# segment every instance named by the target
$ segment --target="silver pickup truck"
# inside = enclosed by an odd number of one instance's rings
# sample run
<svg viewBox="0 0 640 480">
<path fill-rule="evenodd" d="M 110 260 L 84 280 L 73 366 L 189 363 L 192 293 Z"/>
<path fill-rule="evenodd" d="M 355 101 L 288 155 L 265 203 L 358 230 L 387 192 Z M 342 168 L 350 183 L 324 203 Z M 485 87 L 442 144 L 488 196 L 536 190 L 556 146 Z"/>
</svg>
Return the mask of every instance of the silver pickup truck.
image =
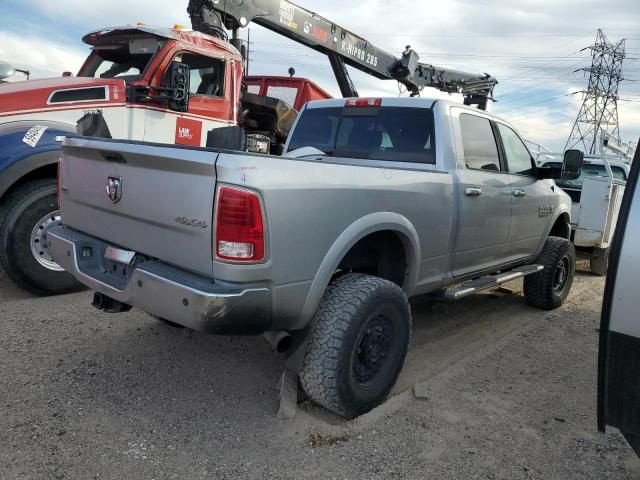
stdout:
<svg viewBox="0 0 640 480">
<path fill-rule="evenodd" d="M 509 124 L 485 112 L 443 100 L 397 98 L 312 101 L 301 112 L 282 157 L 203 148 L 190 148 L 79 137 L 66 138 L 61 162 L 59 193 L 63 224 L 48 228 L 44 243 L 54 260 L 95 292 L 93 306 L 108 312 L 126 311 L 134 306 L 175 324 L 215 334 L 265 334 L 288 358 L 309 398 L 340 415 L 351 418 L 380 404 L 392 387 L 402 367 L 410 340 L 411 316 L 408 297 L 430 293 L 454 299 L 524 276 L 524 294 L 529 304 L 546 310 L 561 306 L 571 288 L 575 267 L 575 252 L 571 243 L 570 198 L 555 185 L 553 178 L 573 178 L 580 173 L 582 153 L 569 150 L 562 170 L 537 167 L 521 138 Z"/>
</svg>

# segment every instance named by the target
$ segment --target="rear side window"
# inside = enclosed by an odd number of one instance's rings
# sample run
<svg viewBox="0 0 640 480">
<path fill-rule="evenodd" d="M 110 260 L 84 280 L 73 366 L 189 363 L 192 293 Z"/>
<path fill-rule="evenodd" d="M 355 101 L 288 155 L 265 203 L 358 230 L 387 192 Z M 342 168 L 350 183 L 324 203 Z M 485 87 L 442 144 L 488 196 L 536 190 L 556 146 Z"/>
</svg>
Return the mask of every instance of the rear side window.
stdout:
<svg viewBox="0 0 640 480">
<path fill-rule="evenodd" d="M 475 169 L 493 171 L 501 171 L 496 140 L 489 120 L 478 116 L 467 114 L 461 114 L 460 119 L 466 167 L 470 169 Z"/>
<path fill-rule="evenodd" d="M 342 108 L 328 108 L 306 109 L 300 118 L 290 140 L 289 150 L 310 146 L 325 152 L 327 156 L 435 164 L 435 149 L 433 111 L 430 109 L 394 107 L 364 107 Z"/>
</svg>

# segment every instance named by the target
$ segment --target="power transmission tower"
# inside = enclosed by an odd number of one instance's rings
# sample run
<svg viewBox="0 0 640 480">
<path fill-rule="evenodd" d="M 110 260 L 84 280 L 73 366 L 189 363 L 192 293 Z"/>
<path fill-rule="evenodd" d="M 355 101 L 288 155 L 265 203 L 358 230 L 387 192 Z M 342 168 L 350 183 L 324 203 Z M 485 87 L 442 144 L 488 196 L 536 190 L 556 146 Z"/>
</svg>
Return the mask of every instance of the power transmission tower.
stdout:
<svg viewBox="0 0 640 480">
<path fill-rule="evenodd" d="M 618 86 L 623 79 L 622 70 L 622 65 L 625 58 L 625 39 L 613 45 L 599 28 L 594 45 L 584 48 L 592 51 L 592 62 L 591 66 L 579 70 L 590 73 L 587 90 L 580 91 L 583 95 L 583 103 L 580 110 L 564 150 L 578 147 L 588 154 L 596 154 L 598 139 L 604 131 L 619 139 L 619 124 L 617 104 L 618 100 Z"/>
</svg>

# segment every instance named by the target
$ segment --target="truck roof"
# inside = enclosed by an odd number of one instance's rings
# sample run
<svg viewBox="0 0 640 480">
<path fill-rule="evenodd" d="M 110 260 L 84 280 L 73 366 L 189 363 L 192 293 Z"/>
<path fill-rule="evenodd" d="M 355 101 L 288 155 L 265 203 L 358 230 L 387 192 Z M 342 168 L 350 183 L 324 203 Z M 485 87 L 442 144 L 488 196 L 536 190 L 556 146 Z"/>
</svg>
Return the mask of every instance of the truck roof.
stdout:
<svg viewBox="0 0 640 480">
<path fill-rule="evenodd" d="M 454 106 L 460 108 L 476 113 L 489 116 L 507 125 L 514 126 L 511 122 L 499 116 L 484 110 L 481 110 L 475 107 L 465 105 L 460 102 L 452 100 L 432 97 L 384 97 L 369 96 L 360 98 L 372 98 L 376 99 L 380 98 L 382 102 L 381 106 L 391 107 L 418 108 L 433 108 L 435 104 L 444 106 L 445 108 Z M 307 104 L 307 108 L 326 108 L 343 107 L 347 99 L 341 98 L 336 99 L 322 100 L 312 101 Z"/>
<path fill-rule="evenodd" d="M 109 27 L 93 31 L 85 35 L 82 40 L 85 43 L 92 46 L 97 46 L 101 44 L 103 40 L 110 40 L 114 37 L 122 36 L 141 35 L 152 35 L 161 38 L 168 39 L 190 44 L 202 48 L 215 48 L 226 51 L 235 57 L 240 61 L 241 55 L 239 51 L 230 43 L 209 35 L 179 26 L 172 28 L 140 24 L 136 25 L 132 25 Z"/>
</svg>

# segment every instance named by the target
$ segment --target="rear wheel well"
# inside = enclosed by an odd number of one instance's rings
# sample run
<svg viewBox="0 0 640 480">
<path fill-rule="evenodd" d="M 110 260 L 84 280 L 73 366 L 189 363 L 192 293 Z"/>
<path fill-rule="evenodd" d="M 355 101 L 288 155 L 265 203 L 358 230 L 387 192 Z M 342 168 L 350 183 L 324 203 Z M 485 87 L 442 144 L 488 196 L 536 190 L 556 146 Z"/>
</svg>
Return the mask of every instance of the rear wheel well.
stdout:
<svg viewBox="0 0 640 480">
<path fill-rule="evenodd" d="M 15 181 L 8 190 L 4 193 L 0 199 L 0 201 L 6 199 L 14 190 L 27 183 L 36 180 L 48 178 L 56 178 L 57 174 L 57 163 L 53 163 L 51 164 L 45 165 L 35 169 L 35 170 L 29 172 Z"/>
<path fill-rule="evenodd" d="M 386 279 L 402 287 L 406 283 L 408 267 L 408 258 L 403 240 L 398 233 L 391 231 L 381 231 L 370 234 L 358 241 L 348 252 L 340 263 L 335 276 L 339 276 L 349 273 L 362 273 Z"/>
<path fill-rule="evenodd" d="M 561 238 L 570 239 L 571 233 L 571 227 L 570 223 L 569 214 L 564 213 L 557 218 L 548 236 L 560 237 Z"/>
</svg>

